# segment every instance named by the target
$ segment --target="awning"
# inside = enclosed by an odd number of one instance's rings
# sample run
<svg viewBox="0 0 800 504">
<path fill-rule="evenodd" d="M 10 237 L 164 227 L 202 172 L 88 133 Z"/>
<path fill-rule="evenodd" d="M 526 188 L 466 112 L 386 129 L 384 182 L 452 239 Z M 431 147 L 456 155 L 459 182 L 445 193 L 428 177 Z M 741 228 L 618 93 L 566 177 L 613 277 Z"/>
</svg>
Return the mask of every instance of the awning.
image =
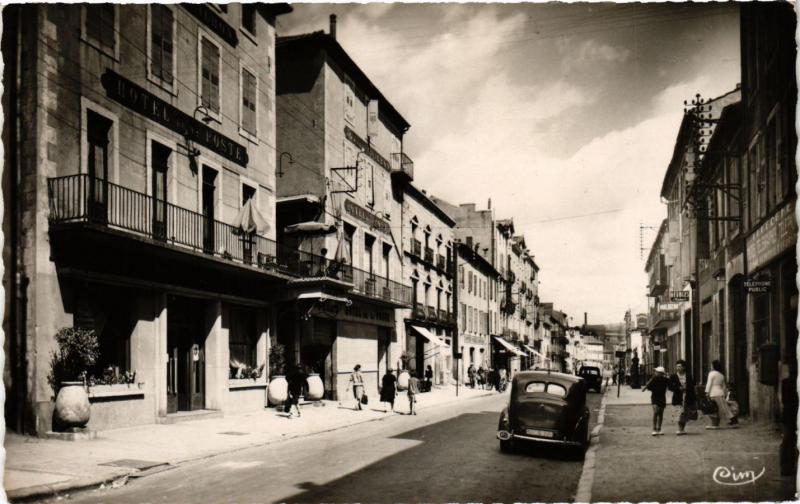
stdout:
<svg viewBox="0 0 800 504">
<path fill-rule="evenodd" d="M 451 348 L 446 343 L 437 336 L 425 328 L 419 326 L 411 325 L 411 328 L 415 330 L 418 334 L 422 336 L 435 345 L 446 349 Z"/>
<path fill-rule="evenodd" d="M 335 232 L 336 228 L 335 224 L 331 224 L 313 221 L 308 222 L 303 222 L 286 226 L 284 230 L 286 234 L 329 234 Z"/>
<path fill-rule="evenodd" d="M 518 356 L 524 356 L 525 354 L 509 343 L 501 337 L 495 336 L 491 337 L 502 346 L 505 350 L 510 352 Z"/>
<path fill-rule="evenodd" d="M 312 299 L 322 301 L 331 301 L 344 303 L 348 306 L 352 304 L 351 300 L 347 298 L 335 296 L 322 292 L 306 292 L 298 295 L 296 299 Z"/>
<path fill-rule="evenodd" d="M 527 345 L 523 345 L 529 352 L 540 357 L 541 358 L 545 360 L 551 360 L 538 351 L 531 347 Z"/>
</svg>

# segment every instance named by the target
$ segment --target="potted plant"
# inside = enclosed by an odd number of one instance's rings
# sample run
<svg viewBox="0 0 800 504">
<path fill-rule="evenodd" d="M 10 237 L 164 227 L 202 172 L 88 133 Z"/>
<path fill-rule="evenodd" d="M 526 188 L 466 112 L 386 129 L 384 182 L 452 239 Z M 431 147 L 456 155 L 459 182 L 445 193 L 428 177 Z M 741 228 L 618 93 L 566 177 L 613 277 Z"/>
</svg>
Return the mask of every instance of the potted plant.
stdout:
<svg viewBox="0 0 800 504">
<path fill-rule="evenodd" d="M 414 356 L 407 351 L 403 351 L 400 356 L 401 366 L 402 369 L 398 372 L 397 383 L 398 390 L 407 390 L 410 376 L 408 371 L 409 365 Z"/>
<path fill-rule="evenodd" d="M 306 399 L 314 401 L 318 401 L 322 399 L 324 395 L 324 385 L 319 374 L 314 371 L 310 372 L 306 380 L 307 386 Z"/>
<path fill-rule="evenodd" d="M 270 380 L 268 388 L 268 399 L 269 403 L 277 405 L 285 402 L 288 397 L 288 384 L 284 376 L 286 363 L 285 352 L 285 346 L 278 343 L 271 345 L 269 356 L 269 366 Z"/>
<path fill-rule="evenodd" d="M 86 389 L 86 381 L 88 372 L 96 363 L 99 356 L 99 343 L 94 330 L 87 329 L 64 327 L 56 333 L 55 338 L 58 345 L 58 350 L 51 353 L 51 369 L 47 380 L 56 394 L 55 409 L 55 426 L 64 430 L 84 428 L 90 419 L 90 406 Z"/>
</svg>

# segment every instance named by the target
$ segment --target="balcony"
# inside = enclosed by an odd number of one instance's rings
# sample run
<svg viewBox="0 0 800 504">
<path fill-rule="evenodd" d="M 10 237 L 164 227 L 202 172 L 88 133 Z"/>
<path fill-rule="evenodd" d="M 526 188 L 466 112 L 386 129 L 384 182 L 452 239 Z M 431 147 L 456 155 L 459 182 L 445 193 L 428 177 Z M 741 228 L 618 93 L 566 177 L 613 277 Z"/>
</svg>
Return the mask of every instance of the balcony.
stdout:
<svg viewBox="0 0 800 504">
<path fill-rule="evenodd" d="M 415 304 L 412 309 L 412 318 L 418 320 L 427 320 L 427 311 L 424 305 Z"/>
<path fill-rule="evenodd" d="M 430 264 L 434 264 L 434 256 L 433 249 L 429 247 L 425 247 L 424 252 L 424 261 Z"/>
<path fill-rule="evenodd" d="M 156 244 L 205 255 L 232 264 L 236 264 L 278 274 L 288 280 L 295 278 L 328 278 L 350 285 L 353 292 L 373 299 L 406 306 L 411 305 L 411 287 L 324 257 L 280 245 L 273 240 L 255 233 L 244 233 L 238 228 L 195 212 L 112 183 L 81 174 L 48 179 L 51 229 L 56 230 L 76 225 L 87 225 L 124 232 Z"/>
<path fill-rule="evenodd" d="M 652 325 L 652 329 L 661 329 L 669 326 L 680 320 L 680 303 L 659 303 L 655 309 L 651 309 Z"/>
<path fill-rule="evenodd" d="M 434 322 L 437 321 L 437 309 L 431 306 L 427 306 L 427 319 Z"/>
<path fill-rule="evenodd" d="M 439 309 L 438 312 L 438 317 L 439 321 L 443 323 L 447 323 L 448 321 L 448 315 L 449 315 L 447 311 L 443 309 Z"/>
<path fill-rule="evenodd" d="M 446 269 L 446 259 L 444 255 L 438 255 L 437 258 L 437 262 L 436 264 L 438 269 L 445 271 Z"/>
<path fill-rule="evenodd" d="M 414 164 L 412 159 L 406 154 L 401 152 L 399 153 L 392 153 L 391 158 L 392 175 L 403 178 L 409 181 L 413 180 L 414 174 Z"/>
</svg>

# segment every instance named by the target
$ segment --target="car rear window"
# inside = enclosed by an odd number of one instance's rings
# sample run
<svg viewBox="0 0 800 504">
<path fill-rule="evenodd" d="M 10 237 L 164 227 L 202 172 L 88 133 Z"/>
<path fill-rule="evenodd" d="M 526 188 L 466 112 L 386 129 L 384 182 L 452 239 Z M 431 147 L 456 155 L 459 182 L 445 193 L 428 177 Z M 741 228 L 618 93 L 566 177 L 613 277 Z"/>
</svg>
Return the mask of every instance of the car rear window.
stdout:
<svg viewBox="0 0 800 504">
<path fill-rule="evenodd" d="M 599 370 L 595 369 L 583 369 L 581 374 L 585 374 L 598 375 L 600 374 Z"/>
<path fill-rule="evenodd" d="M 539 393 L 544 392 L 559 397 L 565 397 L 567 393 L 566 388 L 560 384 L 535 381 L 527 384 L 525 388 L 525 393 Z"/>
</svg>

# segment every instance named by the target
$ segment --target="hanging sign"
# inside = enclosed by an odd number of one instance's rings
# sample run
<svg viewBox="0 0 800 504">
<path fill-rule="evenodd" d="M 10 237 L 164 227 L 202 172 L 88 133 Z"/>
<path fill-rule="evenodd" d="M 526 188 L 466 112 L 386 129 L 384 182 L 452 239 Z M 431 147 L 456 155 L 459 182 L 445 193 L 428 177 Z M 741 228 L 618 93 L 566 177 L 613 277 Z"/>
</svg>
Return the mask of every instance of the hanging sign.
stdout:
<svg viewBox="0 0 800 504">
<path fill-rule="evenodd" d="M 189 140 L 193 141 L 246 168 L 249 160 L 246 148 L 185 113 L 108 68 L 101 78 L 102 84 L 106 91 L 108 97 L 136 112 L 182 135 Z"/>
<path fill-rule="evenodd" d="M 690 291 L 670 291 L 670 301 L 674 303 L 677 302 L 689 302 Z"/>
</svg>

